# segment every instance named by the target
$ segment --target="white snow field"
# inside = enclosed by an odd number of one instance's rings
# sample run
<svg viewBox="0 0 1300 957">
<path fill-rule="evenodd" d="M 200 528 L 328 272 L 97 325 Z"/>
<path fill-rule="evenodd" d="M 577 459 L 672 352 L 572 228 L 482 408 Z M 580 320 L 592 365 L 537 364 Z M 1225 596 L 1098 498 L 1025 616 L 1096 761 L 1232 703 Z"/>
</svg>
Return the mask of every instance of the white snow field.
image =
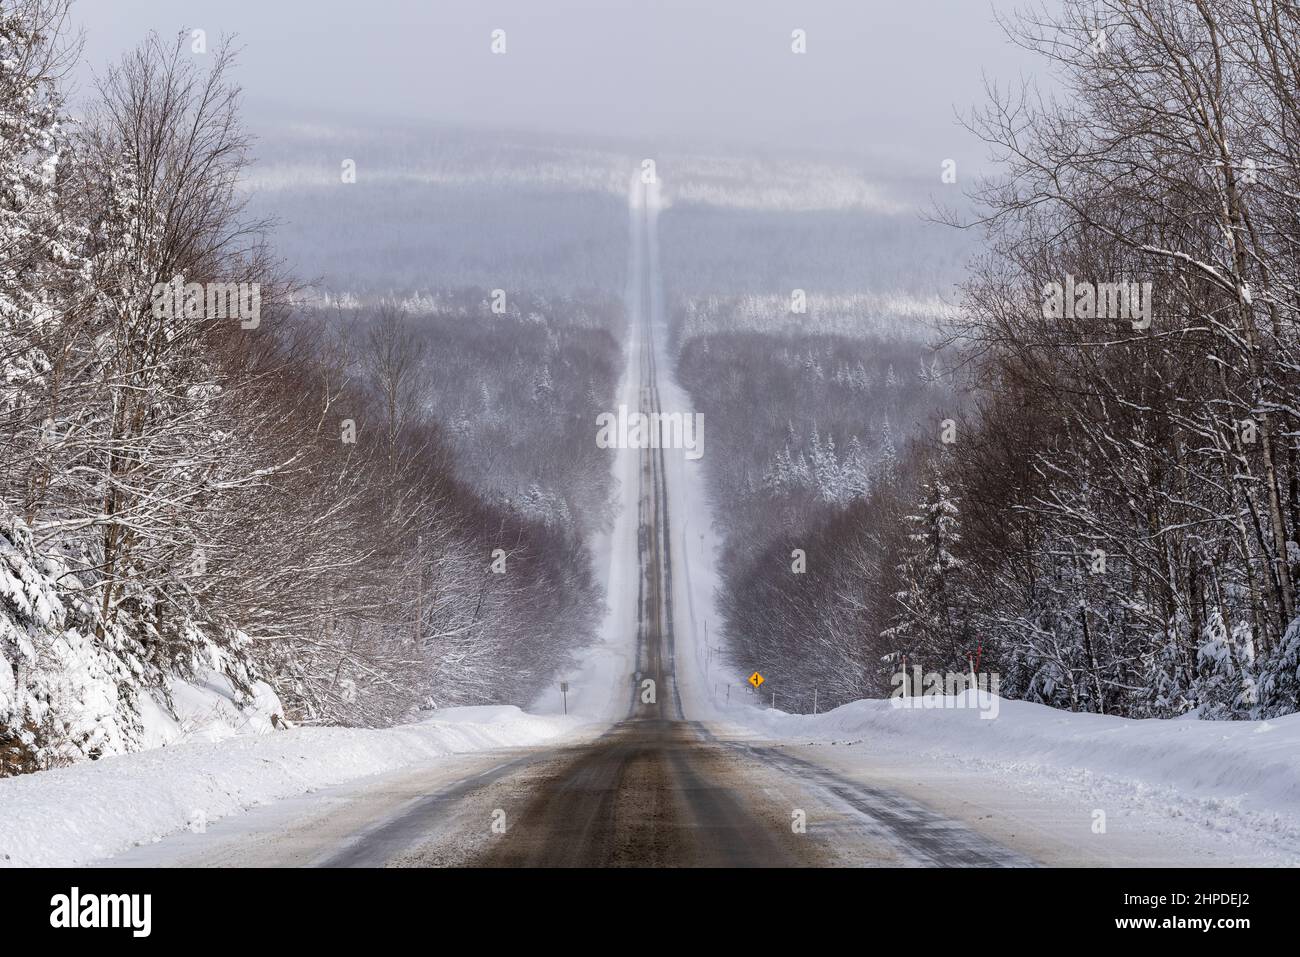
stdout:
<svg viewBox="0 0 1300 957">
<path fill-rule="evenodd" d="M 0 780 L 0 864 L 7 866 L 82 866 L 180 831 L 205 829 L 207 824 L 250 808 L 394 770 L 433 764 L 452 755 L 509 747 L 540 745 L 577 732 L 582 723 L 576 718 L 532 716 L 513 706 L 456 708 L 435 712 L 424 722 L 389 729 L 295 728 L 268 734 L 244 734 L 212 742 L 193 741 Z"/>
<path fill-rule="evenodd" d="M 998 718 L 984 721 L 976 707 L 900 710 L 889 700 L 858 701 L 818 716 L 792 715 L 739 702 L 710 725 L 720 738 L 775 743 L 842 775 L 907 793 L 1045 863 L 1210 864 L 1298 865 L 1300 853 L 1300 715 L 1267 722 L 1142 721 L 1062 712 L 1022 702 L 1000 700 Z M 306 728 L 206 742 L 195 741 L 0 781 L 0 861 L 6 866 L 75 866 L 99 862 L 170 836 L 174 853 L 191 852 L 202 840 L 187 833 L 228 817 L 224 835 L 254 839 L 259 831 L 319 812 L 332 800 L 326 789 L 348 784 L 350 794 L 380 793 L 399 775 L 421 770 L 447 786 L 466 773 L 451 757 L 482 752 L 495 763 L 503 749 L 546 749 L 596 731 L 600 726 L 580 717 L 534 716 L 510 707 L 448 709 L 419 724 L 384 730 Z M 168 844 L 126 858 L 151 863 L 174 863 Z M 258 817 L 239 813 L 265 804 L 293 809 Z M 1093 830 L 1097 809 L 1109 816 L 1110 837 Z"/>
<path fill-rule="evenodd" d="M 794 715 L 744 702 L 717 723 L 724 734 L 784 741 L 828 765 L 865 772 L 899 768 L 902 778 L 942 778 L 949 789 L 979 791 L 999 805 L 1012 806 L 1021 798 L 1085 807 L 1078 833 L 1092 835 L 1092 811 L 1101 809 L 1113 820 L 1122 815 L 1148 829 L 1163 828 L 1169 840 L 1190 842 L 1245 863 L 1300 865 L 1300 714 L 1266 721 L 1137 720 L 1103 715 L 1069 713 L 1032 703 L 1002 699 L 991 703 L 989 693 L 972 691 L 956 696 L 935 696 L 932 708 L 902 708 L 896 699 L 856 701 L 820 715 Z M 996 705 L 996 719 L 981 718 L 981 710 Z"/>
</svg>

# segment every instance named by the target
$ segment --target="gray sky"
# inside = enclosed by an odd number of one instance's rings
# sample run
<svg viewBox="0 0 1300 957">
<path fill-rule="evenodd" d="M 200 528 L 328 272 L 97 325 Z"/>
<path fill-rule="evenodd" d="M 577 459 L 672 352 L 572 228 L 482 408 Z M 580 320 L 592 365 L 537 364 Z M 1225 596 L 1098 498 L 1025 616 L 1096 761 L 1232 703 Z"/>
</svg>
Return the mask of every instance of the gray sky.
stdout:
<svg viewBox="0 0 1300 957">
<path fill-rule="evenodd" d="M 292 119 L 354 113 L 425 119 L 458 125 L 672 139 L 676 143 L 743 143 L 779 149 L 840 148 L 885 152 L 929 164 L 935 156 L 970 154 L 974 147 L 953 124 L 953 104 L 964 110 L 982 98 L 981 71 L 1013 80 L 1034 66 L 1005 41 L 990 12 L 1012 8 L 1010 0 L 365 0 L 79 0 L 75 19 L 85 29 L 87 68 L 100 69 L 153 29 L 168 35 L 184 27 L 204 27 L 211 43 L 220 33 L 236 33 L 244 49 L 239 76 L 254 112 Z M 505 29 L 509 51 L 502 57 L 489 52 L 491 30 Z M 791 30 L 807 31 L 807 54 L 791 53 Z"/>
</svg>

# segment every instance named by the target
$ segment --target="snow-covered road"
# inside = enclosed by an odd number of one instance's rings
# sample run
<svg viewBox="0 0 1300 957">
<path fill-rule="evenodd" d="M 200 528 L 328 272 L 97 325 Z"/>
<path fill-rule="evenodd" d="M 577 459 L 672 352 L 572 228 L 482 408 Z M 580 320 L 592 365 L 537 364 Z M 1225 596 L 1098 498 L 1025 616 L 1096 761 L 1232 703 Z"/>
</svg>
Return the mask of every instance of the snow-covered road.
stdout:
<svg viewBox="0 0 1300 957">
<path fill-rule="evenodd" d="M 996 720 L 983 720 L 975 707 L 906 711 L 885 702 L 856 702 L 821 716 L 794 716 L 759 707 L 708 648 L 719 550 L 704 482 L 704 459 L 692 460 L 679 449 L 620 449 L 612 454 L 622 502 L 618 517 L 599 552 L 610 604 L 604 638 L 569 675 L 571 716 L 558 716 L 559 698 L 551 691 L 531 709 L 462 709 L 418 725 L 386 731 L 307 729 L 172 747 L 0 782 L 0 860 L 12 864 L 379 866 L 504 865 L 770 865 L 945 866 L 1295 864 L 1300 856 L 1300 716 L 1269 723 L 1145 722 L 1071 714 L 1005 701 Z M 657 257 L 658 185 L 637 182 L 630 189 L 629 345 L 620 402 L 645 411 L 690 413 L 690 399 L 673 378 Z"/>
</svg>

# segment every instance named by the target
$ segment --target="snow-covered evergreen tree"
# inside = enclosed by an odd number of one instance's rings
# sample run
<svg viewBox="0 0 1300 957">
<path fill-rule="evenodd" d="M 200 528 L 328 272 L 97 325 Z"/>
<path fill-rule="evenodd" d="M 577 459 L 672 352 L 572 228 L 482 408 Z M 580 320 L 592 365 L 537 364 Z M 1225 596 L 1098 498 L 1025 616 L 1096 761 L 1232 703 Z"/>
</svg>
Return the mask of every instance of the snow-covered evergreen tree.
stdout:
<svg viewBox="0 0 1300 957">
<path fill-rule="evenodd" d="M 870 466 L 858 436 L 853 436 L 848 446 L 842 469 L 842 480 L 845 497 L 849 501 L 868 499 L 871 491 Z"/>
<path fill-rule="evenodd" d="M 898 455 L 888 417 L 885 417 L 882 428 L 880 441 L 876 457 L 875 468 L 876 481 L 881 485 L 892 486 L 895 482 L 897 477 Z"/>
<path fill-rule="evenodd" d="M 1204 629 L 1202 640 L 1197 651 L 1197 676 L 1195 698 L 1204 718 L 1252 717 L 1259 703 L 1252 646 L 1246 624 L 1242 621 L 1230 632 L 1216 609 Z"/>
<path fill-rule="evenodd" d="M 960 668 L 965 651 L 961 588 L 957 577 L 962 564 L 953 552 L 961 540 L 958 504 L 943 477 L 937 461 L 931 461 L 928 480 L 922 483 L 916 510 L 905 517 L 909 526 L 908 547 L 898 568 L 903 587 L 894 594 L 897 608 L 891 625 L 883 634 L 897 649 L 936 667 Z"/>
<path fill-rule="evenodd" d="M 1293 620 L 1280 642 L 1263 663 L 1258 677 L 1258 716 L 1267 718 L 1293 713 L 1300 698 L 1300 617 Z"/>
</svg>

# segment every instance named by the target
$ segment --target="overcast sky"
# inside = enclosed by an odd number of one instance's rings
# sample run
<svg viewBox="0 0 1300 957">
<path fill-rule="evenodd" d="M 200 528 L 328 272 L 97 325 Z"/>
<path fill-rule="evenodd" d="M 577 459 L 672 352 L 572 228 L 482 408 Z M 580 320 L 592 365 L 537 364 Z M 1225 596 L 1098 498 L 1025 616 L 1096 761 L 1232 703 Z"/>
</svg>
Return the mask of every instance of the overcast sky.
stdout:
<svg viewBox="0 0 1300 957">
<path fill-rule="evenodd" d="M 1031 72 L 1034 65 L 1005 41 L 991 14 L 1015 6 L 1011 0 L 364 0 L 79 0 L 75 19 L 86 30 L 86 68 L 101 69 L 152 29 L 167 35 L 191 26 L 204 28 L 211 42 L 222 33 L 236 33 L 244 50 L 239 76 L 255 116 L 291 119 L 360 113 L 496 128 L 601 133 L 710 145 L 731 142 L 782 148 L 842 148 L 927 157 L 970 151 L 971 145 L 953 123 L 954 105 L 964 110 L 981 99 L 981 71 L 1009 80 Z M 493 29 L 506 30 L 507 54 L 489 52 Z M 791 53 L 791 30 L 806 30 L 807 54 Z"/>
</svg>

